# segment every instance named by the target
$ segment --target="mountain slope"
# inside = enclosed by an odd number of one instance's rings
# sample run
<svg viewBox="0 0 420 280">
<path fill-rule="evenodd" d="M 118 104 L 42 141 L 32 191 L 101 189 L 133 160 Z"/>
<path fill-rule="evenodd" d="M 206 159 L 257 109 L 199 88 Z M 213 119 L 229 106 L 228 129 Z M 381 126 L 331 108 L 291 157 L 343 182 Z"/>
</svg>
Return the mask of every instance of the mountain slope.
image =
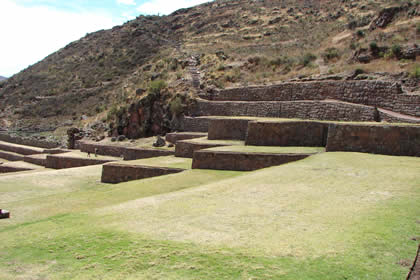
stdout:
<svg viewBox="0 0 420 280">
<path fill-rule="evenodd" d="M 8 78 L 1 76 L 0 77 L 0 81 L 6 80 Z"/>
<path fill-rule="evenodd" d="M 415 61 L 411 59 L 402 60 L 394 54 L 394 45 L 402 53 L 407 49 L 406 45 L 416 43 L 420 20 L 419 3 L 410 1 L 334 1 L 330 0 L 316 1 L 274 1 L 232 0 L 228 1 L 217 1 L 178 11 L 168 16 L 140 17 L 123 25 L 93 33 L 69 45 L 9 79 L 0 86 L 0 122 L 7 119 L 8 127 L 45 130 L 52 130 L 61 125 L 82 125 L 81 116 L 88 121 L 113 120 L 113 115 L 123 114 L 133 104 L 158 87 L 156 93 L 162 92 L 166 94 L 186 93 L 193 96 L 197 89 L 255 84 L 269 84 L 292 78 L 325 74 L 336 74 L 361 68 L 365 71 L 377 71 L 393 73 L 408 72 L 415 70 Z M 360 61 L 367 57 L 369 61 Z M 391 12 L 386 12 L 389 6 Z"/>
</svg>

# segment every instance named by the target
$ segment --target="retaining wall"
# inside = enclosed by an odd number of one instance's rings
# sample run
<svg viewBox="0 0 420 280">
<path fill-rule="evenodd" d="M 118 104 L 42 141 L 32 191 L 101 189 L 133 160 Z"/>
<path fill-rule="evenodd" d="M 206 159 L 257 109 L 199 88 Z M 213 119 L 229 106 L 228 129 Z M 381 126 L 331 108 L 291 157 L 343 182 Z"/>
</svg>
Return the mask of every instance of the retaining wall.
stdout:
<svg viewBox="0 0 420 280">
<path fill-rule="evenodd" d="M 200 116 L 252 116 L 261 117 L 292 118 L 318 120 L 351 121 L 379 121 L 378 111 L 374 107 L 362 105 L 331 101 L 252 101 L 248 102 L 238 101 L 210 101 L 198 100 L 193 110 L 194 114 Z"/>
<path fill-rule="evenodd" d="M 118 183 L 147 178 L 177 173 L 184 171 L 184 169 L 171 168 L 159 167 L 141 166 L 137 165 L 130 165 L 114 163 L 104 164 L 103 166 L 101 182 L 106 183 Z"/>
<path fill-rule="evenodd" d="M 327 151 L 340 151 L 361 152 L 387 155 L 410 156 L 420 156 L 420 126 L 376 125 L 341 124 L 340 124 L 330 124 L 328 130 Z"/>
<path fill-rule="evenodd" d="M 95 149 L 98 149 L 97 153 L 100 155 L 117 157 L 121 157 L 124 153 L 126 147 L 122 146 L 105 145 L 103 144 L 95 143 L 91 143 L 82 141 L 78 141 L 79 147 L 81 152 L 89 152 L 93 154 L 95 153 Z"/>
<path fill-rule="evenodd" d="M 6 133 L 0 133 L 0 141 L 3 141 L 16 144 L 36 147 L 50 149 L 59 147 L 61 144 L 58 142 L 42 140 L 39 140 L 27 137 L 23 137 L 14 135 L 13 136 Z"/>
<path fill-rule="evenodd" d="M 46 157 L 45 155 L 41 155 L 41 158 L 40 155 L 28 155 L 30 156 L 25 156 L 23 160 L 25 162 L 31 163 L 36 165 L 43 166 L 45 167 L 47 162 Z"/>
<path fill-rule="evenodd" d="M 325 147 L 327 142 L 328 127 L 328 123 L 317 122 L 313 121 L 293 121 L 281 122 L 259 121 L 254 121 L 248 123 L 248 134 L 245 143 L 246 145 L 265 146 L 304 146 Z"/>
<path fill-rule="evenodd" d="M 141 148 L 125 148 L 123 156 L 125 161 L 126 160 L 132 160 L 150 158 L 164 156 L 174 155 L 176 151 L 170 150 L 149 149 Z"/>
<path fill-rule="evenodd" d="M 171 143 L 175 144 L 179 141 L 193 139 L 203 137 L 207 137 L 208 135 L 207 133 L 197 132 L 178 132 L 180 133 L 174 132 L 176 133 L 167 133 L 165 137 L 166 141 Z"/>
<path fill-rule="evenodd" d="M 193 158 L 193 156 L 194 152 L 199 150 L 204 149 L 223 146 L 227 146 L 228 145 L 220 144 L 214 144 L 202 143 L 192 142 L 187 140 L 185 141 L 179 141 L 176 146 L 175 155 L 176 157 Z"/>
<path fill-rule="evenodd" d="M 24 171 L 29 171 L 34 169 L 19 167 L 7 166 L 0 164 L 0 173 L 10 173 Z"/>
<path fill-rule="evenodd" d="M 283 164 L 303 159 L 311 155 L 309 154 L 279 154 L 257 153 L 244 153 L 230 152 L 208 151 L 196 151 L 194 154 L 192 166 L 193 169 L 208 169 L 223 170 L 246 171 L 250 171 Z"/>
<path fill-rule="evenodd" d="M 208 126 L 210 119 L 211 118 L 206 118 L 198 117 L 200 118 L 194 117 L 190 117 L 186 116 L 182 119 L 181 124 L 181 129 L 182 131 L 195 132 L 207 132 L 208 130 Z"/>
<path fill-rule="evenodd" d="M 102 160 L 90 158 L 84 158 L 68 157 L 61 155 L 47 155 L 46 160 L 46 166 L 47 168 L 58 169 L 62 169 L 78 167 L 79 167 L 102 164 L 114 161 L 112 160 Z"/>
<path fill-rule="evenodd" d="M 252 120 L 249 119 L 213 119 L 209 121 L 208 135 L 208 139 L 211 140 L 225 139 L 227 140 L 231 139 L 232 140 L 245 140 L 247 133 L 248 126 L 248 122 Z"/>
<path fill-rule="evenodd" d="M 0 150 L 11 152 L 23 155 L 26 155 L 39 154 L 43 153 L 43 149 L 34 147 L 25 146 L 18 144 L 11 144 L 4 142 L 0 142 Z"/>
<path fill-rule="evenodd" d="M 23 161 L 24 157 L 23 155 L 18 154 L 10 152 L 2 151 L 0 151 L 0 158 L 5 159 L 9 161 Z"/>
<path fill-rule="evenodd" d="M 287 101 L 335 99 L 353 103 L 362 104 L 386 109 L 405 114 L 416 116 L 420 116 L 420 95 L 412 95 L 404 94 L 400 84 L 386 81 L 354 80 L 352 81 L 322 81 L 300 82 L 291 82 L 270 86 L 263 86 L 225 89 L 212 94 L 205 94 L 200 97 L 216 101 Z"/>
</svg>

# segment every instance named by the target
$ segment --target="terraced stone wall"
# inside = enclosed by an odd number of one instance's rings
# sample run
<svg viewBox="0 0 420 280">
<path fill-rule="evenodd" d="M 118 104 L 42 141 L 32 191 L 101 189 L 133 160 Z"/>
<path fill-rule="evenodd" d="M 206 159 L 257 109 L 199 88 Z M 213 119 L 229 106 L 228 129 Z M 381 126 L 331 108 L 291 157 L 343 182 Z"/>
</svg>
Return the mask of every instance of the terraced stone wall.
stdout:
<svg viewBox="0 0 420 280">
<path fill-rule="evenodd" d="M 205 101 L 199 100 L 193 110 L 194 114 L 201 116 L 252 116 L 261 117 L 292 118 L 322 120 L 347 121 L 378 121 L 378 111 L 374 107 L 362 105 L 352 104 L 341 102 L 317 101 L 298 101 L 294 102 L 290 101 L 252 101 L 248 102 L 238 101 L 229 102 L 221 101 Z"/>
<path fill-rule="evenodd" d="M 43 153 L 43 150 L 39 148 L 33 147 L 16 145 L 12 145 L 7 143 L 0 143 L 0 150 L 6 151 L 23 155 L 28 155 L 39 154 Z"/>
<path fill-rule="evenodd" d="M 204 94 L 200 97 L 210 100 L 217 101 L 287 101 L 310 100 L 320 100 L 331 99 L 377 107 L 394 111 L 400 113 L 415 116 L 420 116 L 420 95 L 413 95 L 405 94 L 402 89 L 400 84 L 386 81 L 355 80 L 349 81 L 323 81 L 301 82 L 291 82 L 270 86 L 249 87 L 239 88 L 224 89 L 211 94 Z"/>
<path fill-rule="evenodd" d="M 247 133 L 249 119 L 244 119 L 214 119 L 210 120 L 209 124 L 208 135 L 208 139 L 213 140 L 225 139 L 228 140 L 245 140 Z"/>
<path fill-rule="evenodd" d="M 124 160 L 132 160 L 150 158 L 154 157 L 167 156 L 174 155 L 176 151 L 170 150 L 149 149 L 135 148 L 125 148 L 123 156 Z"/>
<path fill-rule="evenodd" d="M 3 173 L 10 173 L 24 171 L 28 171 L 33 169 L 26 168 L 16 167 L 0 165 L 0 174 Z"/>
<path fill-rule="evenodd" d="M 248 123 L 248 134 L 245 142 L 246 145 L 265 146 L 304 146 L 325 147 L 327 142 L 328 127 L 328 123 L 317 122 L 313 121 L 295 121 L 285 122 L 256 121 Z"/>
<path fill-rule="evenodd" d="M 246 171 L 251 171 L 273 166 L 279 165 L 303 159 L 309 156 L 309 154 L 271 154 L 263 153 L 265 154 L 251 153 L 241 153 L 209 151 L 196 151 L 194 154 L 192 166 L 193 169 L 208 169 L 223 170 Z"/>
<path fill-rule="evenodd" d="M 330 124 L 328 130 L 327 151 L 340 151 L 359 152 L 379 154 L 403 156 L 420 156 L 420 126 L 374 125 L 342 124 Z"/>
<path fill-rule="evenodd" d="M 89 152 L 93 154 L 95 153 L 95 149 L 97 149 L 97 153 L 100 155 L 119 157 L 124 154 L 126 147 L 120 146 L 105 145 L 97 143 L 91 143 L 82 141 L 78 141 L 79 149 L 80 147 L 81 152 Z"/>
<path fill-rule="evenodd" d="M 103 169 L 102 173 L 101 182 L 106 183 L 118 183 L 147 178 L 165 175 L 177 173 L 184 171 L 184 169 L 157 167 L 142 166 L 113 163 L 103 165 Z"/>
<path fill-rule="evenodd" d="M 91 158 L 83 158 L 69 157 L 57 155 L 48 155 L 46 158 L 46 166 L 47 168 L 58 169 L 62 169 L 78 167 L 79 167 L 102 164 L 107 163 L 113 161 L 111 160 L 102 160 Z"/>
<path fill-rule="evenodd" d="M 208 130 L 209 120 L 211 119 L 207 118 L 202 118 L 190 117 L 186 116 L 182 119 L 181 124 L 181 129 L 182 131 L 195 132 L 207 132 Z"/>
<path fill-rule="evenodd" d="M 41 148 L 51 149 L 59 147 L 61 144 L 58 142 L 49 141 L 43 140 L 39 140 L 31 138 L 17 136 L 13 136 L 6 133 L 0 133 L 0 141 L 3 141 L 16 144 L 29 146 Z"/>
</svg>

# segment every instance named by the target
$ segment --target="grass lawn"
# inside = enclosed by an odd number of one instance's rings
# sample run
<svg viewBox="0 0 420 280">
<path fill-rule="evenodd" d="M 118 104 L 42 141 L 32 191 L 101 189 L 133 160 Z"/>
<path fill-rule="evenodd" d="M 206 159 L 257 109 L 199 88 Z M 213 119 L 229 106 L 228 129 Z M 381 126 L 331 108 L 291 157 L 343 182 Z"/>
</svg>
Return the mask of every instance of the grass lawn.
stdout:
<svg viewBox="0 0 420 280">
<path fill-rule="evenodd" d="M 0 207 L 11 210 L 12 219 L 0 221 L 0 275 L 0 279 L 404 279 L 414 258 L 419 241 L 412 241 L 420 232 L 420 158 L 396 157 L 355 153 L 321 153 L 301 161 L 251 172 L 235 172 L 204 170 L 189 170 L 182 173 L 113 185 L 100 183 L 101 166 L 95 166 L 0 177 Z"/>
<path fill-rule="evenodd" d="M 254 153 L 264 153 L 295 154 L 306 154 L 326 152 L 324 147 L 289 147 L 267 146 L 254 146 L 248 145 L 246 146 L 236 145 L 234 146 L 226 146 L 204 149 L 205 150 L 215 151 L 228 152 Z"/>
<path fill-rule="evenodd" d="M 187 169 L 191 169 L 192 163 L 192 159 L 190 158 L 183 158 L 172 156 L 161 156 L 163 157 L 159 157 L 143 159 L 128 161 L 121 161 L 117 164 L 138 165 L 148 166 L 161 167 L 176 168 Z"/>
</svg>

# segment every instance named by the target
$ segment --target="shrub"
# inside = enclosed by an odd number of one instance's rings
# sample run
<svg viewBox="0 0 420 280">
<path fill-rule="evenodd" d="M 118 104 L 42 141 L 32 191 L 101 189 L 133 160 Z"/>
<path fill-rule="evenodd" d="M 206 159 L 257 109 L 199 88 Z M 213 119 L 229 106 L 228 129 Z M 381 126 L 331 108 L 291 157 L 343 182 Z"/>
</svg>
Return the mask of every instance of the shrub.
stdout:
<svg viewBox="0 0 420 280">
<path fill-rule="evenodd" d="M 414 67 L 414 68 L 411 73 L 410 72 L 411 77 L 416 78 L 420 78 L 420 65 L 416 64 Z"/>
<path fill-rule="evenodd" d="M 371 42 L 369 46 L 369 47 L 371 51 L 371 52 L 375 52 L 379 50 L 379 48 L 376 42 Z"/>
<path fill-rule="evenodd" d="M 160 94 L 163 89 L 167 87 L 167 85 L 165 81 L 161 80 L 154 80 L 156 81 L 152 81 L 149 87 L 149 92 L 155 94 Z"/>
<path fill-rule="evenodd" d="M 181 114 L 184 110 L 182 101 L 181 97 L 177 96 L 178 97 L 173 98 L 170 103 L 170 110 L 172 114 L 177 116 Z"/>
<path fill-rule="evenodd" d="M 365 34 L 363 30 L 358 30 L 356 33 L 357 37 L 361 37 L 360 38 L 365 36 Z"/>
<path fill-rule="evenodd" d="M 394 44 L 391 49 L 393 55 L 398 58 L 399 57 L 400 57 L 402 53 L 402 49 L 400 45 L 396 44 Z"/>
<path fill-rule="evenodd" d="M 306 67 L 307 66 L 311 63 L 311 62 L 316 60 L 317 56 L 311 53 L 306 53 L 301 59 L 301 64 Z"/>
<path fill-rule="evenodd" d="M 336 58 L 338 58 L 340 57 L 339 50 L 336 48 L 329 48 L 325 50 L 326 51 L 322 54 L 323 60 L 327 62 Z"/>
<path fill-rule="evenodd" d="M 416 31 L 418 33 L 420 33 L 420 22 L 417 26 Z"/>
</svg>

